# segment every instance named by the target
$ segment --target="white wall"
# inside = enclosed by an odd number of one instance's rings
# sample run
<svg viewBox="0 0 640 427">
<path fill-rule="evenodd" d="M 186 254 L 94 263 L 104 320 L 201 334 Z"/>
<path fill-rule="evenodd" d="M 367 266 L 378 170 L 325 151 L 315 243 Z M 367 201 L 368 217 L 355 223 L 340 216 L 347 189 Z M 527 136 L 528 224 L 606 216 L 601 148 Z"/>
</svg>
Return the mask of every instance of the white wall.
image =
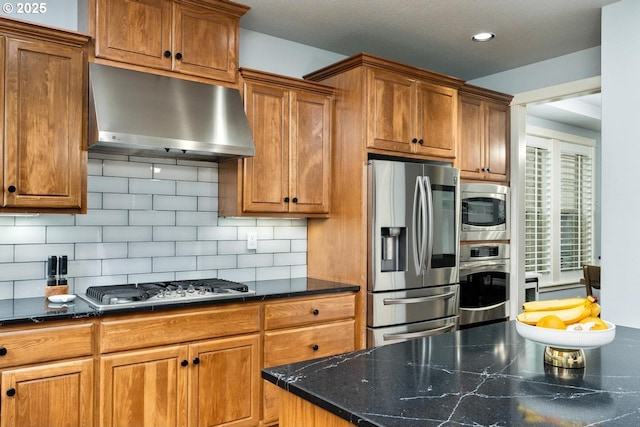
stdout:
<svg viewBox="0 0 640 427">
<path fill-rule="evenodd" d="M 640 211 L 640 200 L 636 198 L 640 193 L 637 185 L 640 154 L 640 132 L 637 102 L 640 97 L 640 3 L 636 0 L 623 0 L 603 8 L 602 13 L 602 191 L 602 284 L 603 317 L 617 324 L 640 327 L 637 303 L 640 299 L 640 277 L 638 271 L 639 259 L 636 247 L 640 239 L 640 229 L 637 225 Z"/>
</svg>

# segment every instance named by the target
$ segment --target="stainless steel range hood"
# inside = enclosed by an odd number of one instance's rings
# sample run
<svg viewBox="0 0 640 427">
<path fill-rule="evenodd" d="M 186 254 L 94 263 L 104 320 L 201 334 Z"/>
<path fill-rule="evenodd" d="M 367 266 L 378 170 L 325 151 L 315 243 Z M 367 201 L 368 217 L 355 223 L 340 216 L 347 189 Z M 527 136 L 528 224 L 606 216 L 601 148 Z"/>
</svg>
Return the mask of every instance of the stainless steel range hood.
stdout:
<svg viewBox="0 0 640 427">
<path fill-rule="evenodd" d="M 142 156 L 167 157 L 215 161 L 254 156 L 254 144 L 238 89 L 200 83 L 91 63 L 89 71 L 90 85 L 89 150 L 93 151 Z"/>
</svg>

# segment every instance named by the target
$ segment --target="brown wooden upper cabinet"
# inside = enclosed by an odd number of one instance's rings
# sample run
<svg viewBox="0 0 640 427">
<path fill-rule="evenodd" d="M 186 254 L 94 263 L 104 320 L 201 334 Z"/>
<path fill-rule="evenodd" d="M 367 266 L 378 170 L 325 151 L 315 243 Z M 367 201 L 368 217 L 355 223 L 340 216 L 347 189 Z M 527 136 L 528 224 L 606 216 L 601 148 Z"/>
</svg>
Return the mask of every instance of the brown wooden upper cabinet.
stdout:
<svg viewBox="0 0 640 427">
<path fill-rule="evenodd" d="M 400 153 L 408 153 L 454 159 L 456 153 L 457 99 L 457 89 L 421 81 L 400 73 L 371 69 L 367 75 L 369 92 L 368 97 L 369 117 L 367 147 Z"/>
<path fill-rule="evenodd" d="M 87 58 L 85 48 L 90 38 L 79 34 L 0 18 L 0 56 L 2 63 L 0 70 L 0 85 L 4 99 L 0 104 L 3 120 L 0 124 L 3 148 L 0 152 L 0 181 L 2 188 L 0 212 L 65 212 L 80 213 L 86 210 L 86 182 L 87 168 L 85 122 L 87 99 Z"/>
<path fill-rule="evenodd" d="M 509 106 L 512 96 L 499 93 L 468 85 L 466 85 L 459 91 L 459 123 L 460 149 L 458 164 L 461 170 L 461 178 L 471 180 L 483 180 L 501 182 L 509 182 L 509 145 L 510 135 Z"/>
<path fill-rule="evenodd" d="M 97 2 L 95 13 L 95 57 L 138 66 L 181 73 L 220 81 L 237 82 L 238 57 L 239 19 L 248 11 L 249 7 L 225 1 L 203 0 L 198 2 L 174 0 L 93 0 Z"/>
<path fill-rule="evenodd" d="M 219 167 L 220 178 L 219 189 L 219 212 L 221 216 L 255 216 L 259 215 L 297 217 L 326 217 L 329 213 L 330 176 L 331 172 L 331 139 L 333 100 L 333 89 L 322 85 L 267 73 L 244 69 L 240 72 L 244 81 L 244 100 L 246 113 L 255 143 L 255 156 L 239 160 L 223 162 Z"/>
</svg>

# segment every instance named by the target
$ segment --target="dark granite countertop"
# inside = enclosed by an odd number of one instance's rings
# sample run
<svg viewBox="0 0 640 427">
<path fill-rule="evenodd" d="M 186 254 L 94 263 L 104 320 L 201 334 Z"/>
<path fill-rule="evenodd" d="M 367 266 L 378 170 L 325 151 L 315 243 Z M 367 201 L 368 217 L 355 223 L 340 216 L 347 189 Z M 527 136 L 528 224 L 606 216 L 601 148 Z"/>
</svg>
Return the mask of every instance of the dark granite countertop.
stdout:
<svg viewBox="0 0 640 427">
<path fill-rule="evenodd" d="M 274 299 L 358 291 L 358 286 L 307 278 L 270 280 L 247 282 L 248 288 L 257 292 L 251 295 L 194 302 L 156 305 L 122 308 L 101 312 L 92 308 L 80 298 L 76 298 L 72 303 L 60 304 L 53 304 L 44 297 L 4 300 L 0 300 L 0 326 L 25 323 L 37 323 L 46 321 L 104 316 L 116 314 L 157 311 L 186 307 L 200 307 L 231 303 L 257 301 Z"/>
<path fill-rule="evenodd" d="M 585 350 L 586 367 L 581 369 L 554 368 L 543 363 L 544 346 L 522 338 L 516 333 L 514 321 L 509 321 L 320 359 L 264 369 L 262 377 L 358 426 L 410 427 L 445 426 L 640 426 L 640 329 L 617 327 L 615 341 L 600 348 Z"/>
</svg>

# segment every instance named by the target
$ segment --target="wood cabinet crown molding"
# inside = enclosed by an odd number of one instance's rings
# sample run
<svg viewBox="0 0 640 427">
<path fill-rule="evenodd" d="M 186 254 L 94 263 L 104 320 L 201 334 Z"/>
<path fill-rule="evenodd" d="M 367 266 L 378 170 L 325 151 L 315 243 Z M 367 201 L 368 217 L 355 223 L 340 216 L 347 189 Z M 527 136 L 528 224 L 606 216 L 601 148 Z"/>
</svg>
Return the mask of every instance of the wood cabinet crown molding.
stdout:
<svg viewBox="0 0 640 427">
<path fill-rule="evenodd" d="M 0 30 L 4 35 L 17 36 L 59 43 L 60 44 L 67 44 L 73 46 L 82 47 L 86 45 L 91 38 L 89 35 L 64 29 L 54 28 L 10 18 L 0 17 Z"/>
</svg>

